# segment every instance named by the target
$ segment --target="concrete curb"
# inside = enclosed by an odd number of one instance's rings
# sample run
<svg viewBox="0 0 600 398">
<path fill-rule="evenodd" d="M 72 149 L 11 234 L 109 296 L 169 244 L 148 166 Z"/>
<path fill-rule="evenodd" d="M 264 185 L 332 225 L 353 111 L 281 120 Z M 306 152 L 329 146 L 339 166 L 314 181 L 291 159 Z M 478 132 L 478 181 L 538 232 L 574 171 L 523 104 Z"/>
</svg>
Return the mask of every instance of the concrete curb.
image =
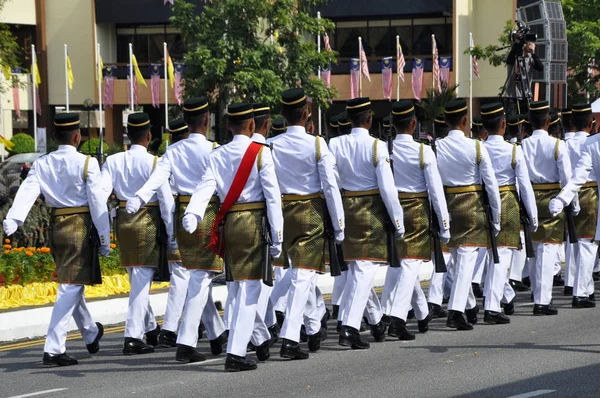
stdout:
<svg viewBox="0 0 600 398">
<path fill-rule="evenodd" d="M 45 336 L 52 312 L 52 306 L 12 311 L 0 313 L 0 342 L 8 342 L 16 340 L 29 339 Z M 127 311 L 128 298 L 124 297 L 114 298 L 89 302 L 88 307 L 95 320 L 105 325 L 111 325 L 125 322 Z M 151 306 L 156 316 L 164 316 L 167 300 L 167 292 L 162 292 L 150 295 Z M 332 294 L 334 279 L 329 274 L 319 275 L 318 286 L 323 294 Z M 213 297 L 215 301 L 221 301 L 224 305 L 227 295 L 227 286 L 214 286 L 213 291 Z M 374 286 L 383 286 L 388 266 L 381 266 L 378 271 L 374 282 Z M 431 262 L 426 262 L 420 272 L 420 280 L 426 280 L 430 278 L 433 268 Z M 69 325 L 69 331 L 78 330 L 72 319 Z"/>
</svg>

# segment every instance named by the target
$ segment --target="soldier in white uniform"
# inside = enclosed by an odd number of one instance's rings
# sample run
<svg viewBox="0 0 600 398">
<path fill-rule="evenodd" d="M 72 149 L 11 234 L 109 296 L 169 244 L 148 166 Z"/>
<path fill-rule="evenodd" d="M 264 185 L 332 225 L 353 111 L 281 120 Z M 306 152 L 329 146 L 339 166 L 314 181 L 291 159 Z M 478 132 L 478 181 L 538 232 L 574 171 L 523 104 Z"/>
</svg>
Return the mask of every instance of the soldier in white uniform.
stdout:
<svg viewBox="0 0 600 398">
<path fill-rule="evenodd" d="M 114 192 L 120 202 L 115 228 L 121 266 L 126 267 L 131 285 L 123 351 L 124 355 L 144 354 L 154 352 L 154 348 L 157 344 L 160 328 L 157 324 L 149 302 L 149 291 L 156 269 L 162 266 L 167 267 L 167 243 L 171 243 L 171 251 L 176 251 L 176 242 L 172 239 L 174 202 L 169 183 L 165 183 L 149 201 L 136 215 L 130 215 L 125 211 L 126 201 L 135 196 L 136 191 L 143 186 L 150 176 L 158 163 L 158 157 L 148 153 L 147 148 L 152 136 L 149 116 L 144 113 L 133 113 L 128 116 L 127 126 L 129 138 L 132 144 L 128 151 L 115 154 L 108 157 L 102 171 L 103 187 L 106 199 Z M 142 341 L 145 333 L 147 342 Z M 164 264 L 159 263 L 164 258 Z"/>
<path fill-rule="evenodd" d="M 401 260 L 400 267 L 388 267 L 392 287 L 388 297 L 389 304 L 385 304 L 392 319 L 392 329 L 400 340 L 413 340 L 416 336 L 406 328 L 407 314 L 412 305 L 418 324 L 418 328 L 421 333 L 427 332 L 431 318 L 425 296 L 420 285 L 419 272 L 423 262 L 431 259 L 431 242 L 429 230 L 431 213 L 430 206 L 436 212 L 442 243 L 448 243 L 450 236 L 450 222 L 442 183 L 434 153 L 430 147 L 414 141 L 413 136 L 417 124 L 414 105 L 411 100 L 395 102 L 392 107 L 392 122 L 397 133 L 394 140 L 392 160 L 396 188 L 404 214 L 405 235 L 403 240 L 397 243 L 398 256 Z"/>
<path fill-rule="evenodd" d="M 196 362 L 206 359 L 196 348 L 200 318 L 204 322 L 213 355 L 219 355 L 226 340 L 225 327 L 212 300 L 211 281 L 223 268 L 223 261 L 215 254 L 206 249 L 211 223 L 218 208 L 218 197 L 213 198 L 203 222 L 198 228 L 202 233 L 191 234 L 182 229 L 181 218 L 204 172 L 209 153 L 218 145 L 207 140 L 206 135 L 209 121 L 208 102 L 205 97 L 184 100 L 184 118 L 191 132 L 189 137 L 170 146 L 148 181 L 127 203 L 127 212 L 132 214 L 137 212 L 142 204 L 147 203 L 154 194 L 173 176 L 173 183 L 179 194 L 174 228 L 183 264 L 190 272 L 190 277 L 185 307 L 178 337 L 176 359 L 181 362 Z"/>
<path fill-rule="evenodd" d="M 63 113 L 54 117 L 54 136 L 59 145 L 57 150 L 36 160 L 18 190 L 12 206 L 3 223 L 4 231 L 9 237 L 22 225 L 39 195 L 43 194 L 48 205 L 53 208 L 52 248 L 59 282 L 57 294 L 47 334 L 43 358 L 43 365 L 66 366 L 78 364 L 78 360 L 66 354 L 66 341 L 68 324 L 73 316 L 89 353 L 94 354 L 99 351 L 99 341 L 103 335 L 103 326 L 93 320 L 87 308 L 84 293 L 85 285 L 102 284 L 97 253 L 106 257 L 110 250 L 110 231 L 108 209 L 103 197 L 100 168 L 96 159 L 76 152 L 81 140 L 79 114 Z"/>
<path fill-rule="evenodd" d="M 593 231 L 598 219 L 598 193 L 596 171 L 593 167 L 589 167 L 590 152 L 594 147 L 590 145 L 596 141 L 596 137 L 589 138 L 592 131 L 592 122 L 593 116 L 590 104 L 581 104 L 572 106 L 573 120 L 577 133 L 567 143 L 571 165 L 575 167 L 572 175 L 575 181 L 562 191 L 558 198 L 564 200 L 561 204 L 567 204 L 571 194 L 568 190 L 573 186 L 579 189 L 578 199 L 581 211 L 574 218 L 578 241 L 571 249 L 574 253 L 574 261 L 576 265 L 573 280 L 573 294 L 572 307 L 577 308 L 586 308 L 595 307 L 594 284 L 592 276 L 598 250 L 598 244 L 594 237 Z"/>
<path fill-rule="evenodd" d="M 501 231 L 497 238 L 498 254 L 500 262 L 495 265 L 491 249 L 488 255 L 489 260 L 484 293 L 485 297 L 484 316 L 484 322 L 492 324 L 508 324 L 511 320 L 505 315 L 511 315 L 514 311 L 514 305 L 515 293 L 508 281 L 508 271 L 512 257 L 521 244 L 520 230 L 521 226 L 521 220 L 519 200 L 522 201 L 533 231 L 537 230 L 537 209 L 534 195 L 524 157 L 521 149 L 516 143 L 512 144 L 503 140 L 506 127 L 505 112 L 502 103 L 490 103 L 482 106 L 480 111 L 482 116 L 483 124 L 489 134 L 487 139 L 483 144 L 489 153 L 496 178 L 498 182 L 502 206 Z M 506 312 L 502 313 L 501 302 Z"/>
<path fill-rule="evenodd" d="M 255 346 L 259 362 L 269 359 L 270 335 L 262 317 L 257 311 L 257 305 L 262 290 L 261 285 L 264 278 L 265 250 L 268 241 L 261 230 L 267 215 L 272 242 L 266 255 L 277 257 L 281 254 L 283 235 L 283 222 L 281 197 L 270 149 L 264 145 L 250 140 L 255 129 L 252 104 L 229 104 L 228 111 L 228 128 L 234 135 L 232 142 L 220 147 L 210 155 L 202 178 L 183 219 L 184 228 L 190 233 L 194 233 L 204 216 L 208 205 L 216 189 L 222 204 L 211 226 L 210 248 L 226 259 L 226 271 L 234 297 L 234 306 L 230 321 L 230 330 L 225 371 L 240 371 L 257 369 L 256 361 L 245 358 L 249 341 Z"/>
<path fill-rule="evenodd" d="M 454 281 L 448 306 L 449 312 L 446 326 L 460 330 L 472 330 L 473 324 L 477 322 L 478 307 L 473 292 L 471 282 L 479 248 L 487 247 L 490 239 L 489 233 L 500 233 L 500 199 L 497 182 L 488 152 L 480 141 L 467 138 L 464 133 L 468 125 L 467 108 L 465 99 L 456 99 L 445 104 L 445 120 L 450 129 L 448 136 L 437 143 L 437 153 L 438 165 L 445 188 L 448 208 L 452 222 L 451 229 L 450 247 L 453 261 Z M 484 188 L 488 197 L 494 232 L 489 230 L 484 205 Z M 467 319 L 463 316 L 466 311 Z"/>
<path fill-rule="evenodd" d="M 569 181 L 572 169 L 566 147 L 563 141 L 549 136 L 547 130 L 550 123 L 550 109 L 548 103 L 544 101 L 532 103 L 530 107 L 529 120 L 534 130 L 531 136 L 523 141 L 522 147 L 535 195 L 538 212 L 538 229 L 532 236 L 535 253 L 535 259 L 529 261 L 529 275 L 534 298 L 533 315 L 555 315 L 559 312 L 552 304 L 552 292 L 555 261 L 564 238 L 565 218 L 556 216 L 549 213 L 548 208 L 549 203 Z"/>
<path fill-rule="evenodd" d="M 368 130 L 372 125 L 371 104 L 369 98 L 362 97 L 348 101 L 346 110 L 353 128 L 350 134 L 340 142 L 336 157 L 341 186 L 344 190 L 343 199 L 346 221 L 345 238 L 343 247 L 345 258 L 349 265 L 347 280 L 342 299 L 342 325 L 338 344 L 356 349 L 369 349 L 369 343 L 360 337 L 359 330 L 363 314 L 367 308 L 367 319 L 376 342 L 385 340 L 385 326 L 382 321 L 381 307 L 378 298 L 373 296 L 373 281 L 380 263 L 388 262 L 386 233 L 394 234 L 396 239 L 401 239 L 404 234 L 403 214 L 395 187 L 386 147 L 384 143 L 370 136 Z M 367 307 L 368 301 L 372 303 Z"/>
</svg>

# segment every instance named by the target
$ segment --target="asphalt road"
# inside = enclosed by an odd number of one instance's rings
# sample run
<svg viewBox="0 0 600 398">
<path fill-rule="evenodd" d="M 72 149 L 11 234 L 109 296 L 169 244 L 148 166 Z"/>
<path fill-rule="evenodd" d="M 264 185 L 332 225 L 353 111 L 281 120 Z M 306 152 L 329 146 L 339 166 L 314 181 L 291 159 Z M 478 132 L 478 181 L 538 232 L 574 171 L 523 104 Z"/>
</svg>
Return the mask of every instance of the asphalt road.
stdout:
<svg viewBox="0 0 600 398">
<path fill-rule="evenodd" d="M 121 356 L 122 332 L 108 333 L 102 341 L 100 354 L 89 356 L 81 339 L 68 340 L 68 352 L 80 360 L 79 365 L 65 368 L 45 368 L 41 366 L 42 346 L 12 349 L 0 347 L 0 397 L 128 397 L 135 396 L 166 397 L 286 397 L 299 396 L 322 397 L 532 397 L 600 397 L 600 309 L 571 309 L 570 298 L 562 297 L 562 289 L 555 288 L 555 303 L 559 309 L 559 316 L 533 317 L 528 293 L 519 293 L 516 310 L 510 325 L 484 325 L 481 320 L 474 330 L 461 332 L 447 329 L 443 320 L 436 320 L 427 334 L 417 334 L 416 341 L 404 342 L 389 338 L 383 343 L 372 343 L 370 350 L 354 351 L 337 345 L 337 334 L 332 332 L 320 351 L 304 361 L 290 361 L 279 358 L 277 346 L 272 349 L 272 358 L 253 372 L 223 373 L 224 356 L 212 357 L 206 339 L 200 341 L 200 349 L 207 354 L 208 360 L 204 363 L 181 365 L 174 360 L 174 349 L 162 350 L 150 355 L 127 357 Z M 415 321 L 409 325 L 416 332 Z M 335 328 L 332 319 L 329 330 Z"/>
</svg>

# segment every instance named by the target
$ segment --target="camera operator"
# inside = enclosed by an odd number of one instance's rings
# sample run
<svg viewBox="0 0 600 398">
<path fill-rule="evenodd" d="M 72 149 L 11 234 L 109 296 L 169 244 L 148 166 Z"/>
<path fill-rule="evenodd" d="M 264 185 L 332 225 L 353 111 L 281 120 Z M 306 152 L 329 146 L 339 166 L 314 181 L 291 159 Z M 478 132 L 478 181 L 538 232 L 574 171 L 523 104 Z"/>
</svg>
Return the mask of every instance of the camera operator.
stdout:
<svg viewBox="0 0 600 398">
<path fill-rule="evenodd" d="M 544 70 L 543 64 L 535 52 L 536 47 L 535 42 L 535 35 L 528 34 L 529 29 L 523 25 L 520 25 L 517 31 L 512 33 L 512 46 L 506 61 L 508 75 L 504 90 L 505 104 L 508 115 L 525 114 L 528 112 L 528 99 L 531 100 L 531 85 L 534 69 L 541 72 Z M 523 82 L 526 86 L 526 92 L 524 93 L 520 86 L 522 78 Z M 523 70 L 520 69 L 523 65 Z"/>
</svg>

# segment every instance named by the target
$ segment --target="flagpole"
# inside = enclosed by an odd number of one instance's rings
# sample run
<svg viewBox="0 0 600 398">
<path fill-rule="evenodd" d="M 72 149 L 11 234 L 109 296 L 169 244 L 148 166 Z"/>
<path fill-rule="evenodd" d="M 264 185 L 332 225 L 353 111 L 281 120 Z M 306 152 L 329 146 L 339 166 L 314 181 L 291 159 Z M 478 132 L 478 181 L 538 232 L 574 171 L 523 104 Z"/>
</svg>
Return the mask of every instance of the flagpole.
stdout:
<svg viewBox="0 0 600 398">
<path fill-rule="evenodd" d="M 168 117 L 168 68 L 167 55 L 168 57 L 167 50 L 167 43 L 165 42 L 163 43 L 164 55 L 164 78 L 165 100 L 165 133 L 169 134 L 168 133 L 169 128 Z M 168 146 L 168 141 L 167 139 L 166 146 Z"/>
<path fill-rule="evenodd" d="M 433 34 L 431 35 L 432 41 L 432 89 L 436 90 L 435 89 L 435 75 L 434 71 L 435 65 L 435 35 Z"/>
<path fill-rule="evenodd" d="M 34 152 L 38 152 L 37 129 L 37 106 L 36 89 L 37 91 L 36 85 L 35 66 L 36 60 L 35 45 L 31 44 L 31 49 L 32 54 L 31 61 L 31 67 L 32 89 L 33 118 L 34 142 Z"/>
<path fill-rule="evenodd" d="M 397 78 L 397 88 L 396 92 L 397 96 L 397 101 L 400 101 L 400 85 L 399 64 L 399 58 L 397 55 L 397 74 L 396 72 Z M 396 50 L 398 56 L 398 49 L 400 48 L 400 44 L 399 35 L 397 35 L 396 38 Z"/>
<path fill-rule="evenodd" d="M 133 75 L 132 48 L 132 43 L 129 43 L 129 65 L 130 87 L 130 111 L 133 112 L 134 100 L 134 94 Z"/>
<path fill-rule="evenodd" d="M 472 125 L 472 120 L 473 98 L 473 62 L 472 53 L 470 56 L 470 63 L 469 61 L 470 67 L 469 88 L 469 109 L 470 125 Z M 473 49 L 473 45 L 472 32 L 470 32 L 469 35 L 469 47 L 472 52 Z"/>
<path fill-rule="evenodd" d="M 97 43 L 97 76 L 98 84 L 99 106 L 99 136 L 101 144 L 100 145 L 100 149 L 101 159 L 103 159 L 103 146 L 102 144 L 104 136 L 103 129 L 103 104 L 102 87 L 103 81 L 102 74 L 101 61 L 100 63 L 101 56 L 100 47 L 100 43 Z"/>
<path fill-rule="evenodd" d="M 67 65 L 68 49 L 67 44 L 64 44 L 64 55 L 65 75 L 66 96 L 66 112 L 69 112 L 70 108 L 69 107 L 69 84 L 68 69 Z"/>
<path fill-rule="evenodd" d="M 319 104 L 318 111 L 318 135 L 320 136 L 322 132 L 321 129 L 321 108 Z M 320 55 L 321 51 L 321 34 L 319 30 L 319 33 L 317 37 L 317 42 L 318 52 Z M 319 67 L 318 70 L 318 77 L 320 81 L 321 79 L 321 67 Z M 320 24 L 321 16 L 321 12 L 317 12 L 317 17 L 319 21 L 319 26 Z"/>
<path fill-rule="evenodd" d="M 362 39 L 359 35 L 358 41 L 359 39 L 359 50 L 358 54 L 359 62 L 359 97 L 362 97 L 362 59 L 361 55 L 362 45 Z"/>
</svg>

